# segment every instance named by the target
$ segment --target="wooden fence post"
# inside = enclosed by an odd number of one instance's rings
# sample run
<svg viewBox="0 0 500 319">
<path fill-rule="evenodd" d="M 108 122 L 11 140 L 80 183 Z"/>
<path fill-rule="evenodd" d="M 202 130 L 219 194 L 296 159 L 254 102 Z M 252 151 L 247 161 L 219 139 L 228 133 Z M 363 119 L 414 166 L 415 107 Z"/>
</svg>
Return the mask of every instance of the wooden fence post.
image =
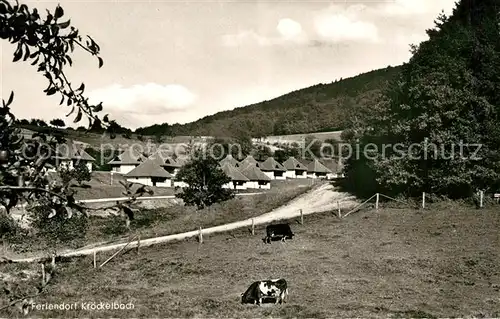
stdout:
<svg viewBox="0 0 500 319">
<path fill-rule="evenodd" d="M 481 189 L 480 194 L 480 206 L 481 208 L 483 207 L 483 203 L 484 193 Z"/>
<path fill-rule="evenodd" d="M 425 209 L 425 192 L 423 192 L 422 197 L 422 208 Z"/>
<path fill-rule="evenodd" d="M 341 212 L 340 205 L 340 201 L 337 201 L 338 215 L 339 218 L 341 218 Z"/>
<path fill-rule="evenodd" d="M 41 265 L 42 275 L 42 286 L 46 285 L 45 284 L 46 277 L 45 276 L 45 267 L 42 261 Z"/>
<path fill-rule="evenodd" d="M 300 209 L 300 222 L 302 226 L 303 224 L 303 211 L 304 210 Z"/>
<path fill-rule="evenodd" d="M 253 217 L 252 220 L 252 227 L 251 231 L 252 235 L 255 235 L 255 225 Z"/>
<path fill-rule="evenodd" d="M 379 193 L 376 193 L 376 198 L 375 209 L 378 210 L 379 208 Z"/>
<path fill-rule="evenodd" d="M 96 250 L 94 250 L 93 253 L 93 267 L 96 268 L 97 268 L 96 254 Z"/>
<path fill-rule="evenodd" d="M 140 250 L 140 236 L 138 236 L 137 251 L 138 256 L 140 253 L 139 248 Z"/>
<path fill-rule="evenodd" d="M 199 228 L 199 243 L 202 244 L 203 242 L 202 228 L 200 226 Z"/>
</svg>

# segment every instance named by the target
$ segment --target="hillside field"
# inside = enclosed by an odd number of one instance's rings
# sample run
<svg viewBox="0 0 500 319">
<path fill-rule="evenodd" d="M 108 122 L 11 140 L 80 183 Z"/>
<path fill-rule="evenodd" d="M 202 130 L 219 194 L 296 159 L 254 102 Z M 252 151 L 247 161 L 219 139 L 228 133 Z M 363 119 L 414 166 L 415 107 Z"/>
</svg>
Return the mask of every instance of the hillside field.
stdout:
<svg viewBox="0 0 500 319">
<path fill-rule="evenodd" d="M 455 206 L 447 209 L 418 211 L 413 209 L 398 209 L 364 210 L 340 220 L 330 213 L 307 216 L 302 226 L 293 221 L 292 227 L 297 237 L 284 244 L 278 242 L 267 246 L 262 241 L 264 229 L 258 228 L 254 237 L 246 230 L 205 237 L 202 245 L 193 240 L 143 248 L 138 256 L 134 250 L 116 258 L 99 270 L 92 268 L 92 257 L 84 257 L 59 264 L 58 274 L 48 293 L 36 300 L 37 303 L 130 302 L 135 306 L 133 310 L 114 310 L 92 311 L 79 309 L 66 311 L 35 311 L 29 314 L 35 317 L 230 317 L 262 317 L 266 316 L 286 318 L 369 317 L 453 317 L 457 316 L 500 317 L 500 272 L 499 239 L 500 216 L 496 207 L 480 210 Z M 289 285 L 289 302 L 283 305 L 240 305 L 240 296 L 254 280 L 284 277 Z M 1 265 L 0 273 L 23 269 L 38 269 L 39 265 L 11 265 Z M 110 254 L 98 254 L 98 262 L 103 262 Z"/>
</svg>

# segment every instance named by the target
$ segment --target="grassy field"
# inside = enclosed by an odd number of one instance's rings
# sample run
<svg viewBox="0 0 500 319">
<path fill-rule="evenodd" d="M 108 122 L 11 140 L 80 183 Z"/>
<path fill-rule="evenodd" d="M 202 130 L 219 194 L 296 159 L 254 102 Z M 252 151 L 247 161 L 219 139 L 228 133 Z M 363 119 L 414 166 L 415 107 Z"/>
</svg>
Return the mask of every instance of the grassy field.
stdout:
<svg viewBox="0 0 500 319">
<path fill-rule="evenodd" d="M 307 136 L 313 136 L 318 139 L 323 141 L 328 139 L 332 139 L 341 140 L 340 136 L 343 131 L 332 131 L 330 132 L 319 132 L 303 134 L 283 135 L 272 136 L 268 136 L 263 138 L 263 142 L 265 143 L 269 142 L 270 144 L 279 143 L 299 143 L 304 141 Z"/>
<path fill-rule="evenodd" d="M 270 190 L 266 190 L 263 194 L 237 197 L 231 200 L 211 206 L 202 210 L 198 210 L 194 207 L 186 207 L 178 200 L 159 200 L 148 204 L 149 209 L 141 208 L 135 215 L 130 225 L 130 230 L 126 229 L 124 216 L 90 216 L 88 230 L 85 237 L 71 242 L 66 242 L 64 246 L 59 246 L 60 250 L 79 248 L 83 246 L 127 241 L 130 236 L 140 235 L 142 239 L 191 231 L 199 227 L 206 228 L 242 220 L 263 214 L 283 205 L 321 183 L 320 180 L 312 186 L 309 180 L 293 180 L 291 181 L 272 181 L 273 185 Z M 12 258 L 18 258 L 42 252 L 40 241 L 33 233 L 22 237 L 17 236 L 10 242 L 7 251 Z M 110 205 L 110 202 L 99 205 Z"/>
<path fill-rule="evenodd" d="M 462 207 L 453 207 L 446 210 L 432 210 L 388 209 L 361 211 L 340 221 L 331 214 L 307 216 L 304 225 L 291 224 L 296 236 L 291 242 L 267 245 L 262 242 L 263 231 L 260 227 L 254 237 L 245 230 L 206 237 L 202 246 L 193 240 L 144 248 L 140 252 L 130 251 L 116 258 L 100 269 L 92 269 L 92 257 L 84 257 L 60 264 L 56 277 L 47 294 L 37 298 L 36 303 L 78 303 L 77 310 L 61 311 L 34 311 L 31 316 L 42 317 L 246 317 L 316 318 L 337 317 L 453 317 L 459 316 L 500 317 L 500 272 L 499 239 L 500 216 L 496 208 L 478 210 Z M 254 280 L 283 277 L 288 281 L 290 294 L 288 303 L 276 306 L 240 305 L 240 296 Z M 81 309 L 81 302 L 116 302 L 133 303 L 135 309 L 93 311 Z M 3 265 L 0 272 L 13 273 L 21 268 L 36 269 L 37 265 Z M 99 263 L 108 258 L 109 254 L 98 255 Z"/>
</svg>

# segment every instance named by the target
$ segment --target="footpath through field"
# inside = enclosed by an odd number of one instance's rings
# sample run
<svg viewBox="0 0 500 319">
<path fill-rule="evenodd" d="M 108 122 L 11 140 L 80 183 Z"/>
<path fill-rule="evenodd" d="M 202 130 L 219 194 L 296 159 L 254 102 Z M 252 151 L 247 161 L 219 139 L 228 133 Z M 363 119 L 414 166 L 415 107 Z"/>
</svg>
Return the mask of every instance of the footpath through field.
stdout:
<svg viewBox="0 0 500 319">
<path fill-rule="evenodd" d="M 301 209 L 303 215 L 329 211 L 337 209 L 339 203 L 341 209 L 352 208 L 359 204 L 354 197 L 346 193 L 336 191 L 332 184 L 323 184 L 305 193 L 282 206 L 262 215 L 248 219 L 208 228 L 202 230 L 202 235 L 224 232 L 246 227 L 251 227 L 253 222 L 256 225 L 266 224 L 274 221 L 299 217 Z M 140 240 L 140 247 L 149 246 L 155 244 L 181 240 L 197 236 L 199 235 L 199 230 L 194 231 Z M 116 250 L 128 244 L 121 242 L 122 243 L 109 244 L 102 246 L 87 248 L 83 248 L 62 253 L 59 256 L 69 257 L 74 256 L 91 255 L 95 252 L 102 252 Z M 39 260 L 40 256 L 14 260 L 14 262 L 30 262 Z M 137 240 L 129 243 L 127 247 L 132 248 L 137 247 L 138 243 Z"/>
</svg>

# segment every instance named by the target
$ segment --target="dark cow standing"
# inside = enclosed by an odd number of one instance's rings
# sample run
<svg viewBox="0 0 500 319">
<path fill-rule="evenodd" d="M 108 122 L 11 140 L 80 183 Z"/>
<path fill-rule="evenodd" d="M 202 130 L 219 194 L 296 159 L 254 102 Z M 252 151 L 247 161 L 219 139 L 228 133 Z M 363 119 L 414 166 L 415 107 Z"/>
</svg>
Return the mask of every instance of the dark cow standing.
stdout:
<svg viewBox="0 0 500 319">
<path fill-rule="evenodd" d="M 272 279 L 274 280 L 257 281 L 251 284 L 249 288 L 242 295 L 242 304 L 254 304 L 261 305 L 264 298 L 265 299 L 275 299 L 275 304 L 280 303 L 280 304 L 286 302 L 285 299 L 288 293 L 287 283 L 285 279 Z"/>
<path fill-rule="evenodd" d="M 270 244 L 271 240 L 280 239 L 284 242 L 287 239 L 293 239 L 294 234 L 293 233 L 289 225 L 287 224 L 277 224 L 273 225 L 268 225 L 266 228 L 266 236 L 263 241 Z"/>
</svg>

